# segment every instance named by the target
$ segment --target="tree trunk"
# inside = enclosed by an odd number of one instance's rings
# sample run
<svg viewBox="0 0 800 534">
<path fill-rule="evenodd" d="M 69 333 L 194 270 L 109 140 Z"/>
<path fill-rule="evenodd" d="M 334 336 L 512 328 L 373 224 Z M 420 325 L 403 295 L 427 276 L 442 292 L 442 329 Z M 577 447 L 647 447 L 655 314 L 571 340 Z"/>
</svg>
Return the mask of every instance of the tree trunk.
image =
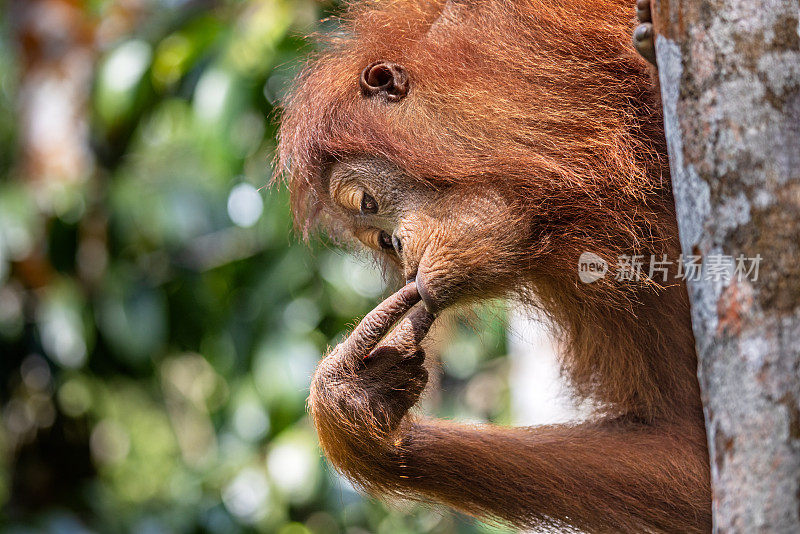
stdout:
<svg viewBox="0 0 800 534">
<path fill-rule="evenodd" d="M 715 532 L 800 533 L 800 37 L 798 0 L 712 0 L 700 1 L 654 0 L 656 47 L 672 173 L 683 255 L 702 255 L 703 269 L 700 279 L 688 281 L 711 460 Z M 758 273 L 736 271 L 738 257 L 746 268 L 758 264 Z"/>
</svg>

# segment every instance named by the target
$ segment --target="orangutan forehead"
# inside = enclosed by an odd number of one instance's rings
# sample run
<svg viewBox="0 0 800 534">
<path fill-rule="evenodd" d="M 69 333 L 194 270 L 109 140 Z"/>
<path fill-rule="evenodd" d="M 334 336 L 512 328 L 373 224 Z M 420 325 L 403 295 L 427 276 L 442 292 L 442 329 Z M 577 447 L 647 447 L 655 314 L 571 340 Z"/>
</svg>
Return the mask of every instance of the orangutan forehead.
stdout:
<svg viewBox="0 0 800 534">
<path fill-rule="evenodd" d="M 382 190 L 390 191 L 395 188 L 398 184 L 419 181 L 414 179 L 405 171 L 388 160 L 379 156 L 369 155 L 353 155 L 330 160 L 324 167 L 319 176 L 318 192 L 328 196 L 332 194 L 332 184 L 348 182 L 374 186 Z"/>
</svg>

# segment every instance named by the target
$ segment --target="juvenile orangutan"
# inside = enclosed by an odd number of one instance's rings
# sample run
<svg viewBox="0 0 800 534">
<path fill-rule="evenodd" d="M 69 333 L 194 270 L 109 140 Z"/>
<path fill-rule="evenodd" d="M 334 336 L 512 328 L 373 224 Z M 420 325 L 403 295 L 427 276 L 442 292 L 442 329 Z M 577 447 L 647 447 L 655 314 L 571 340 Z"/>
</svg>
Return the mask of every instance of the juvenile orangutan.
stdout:
<svg viewBox="0 0 800 534">
<path fill-rule="evenodd" d="M 345 341 L 330 351 L 314 374 L 309 405 L 323 449 L 338 469 L 372 494 L 440 501 L 473 515 L 498 517 L 519 525 L 601 532 L 707 532 L 710 528 L 710 497 L 707 449 L 686 290 L 670 265 L 670 281 L 664 284 L 647 275 L 637 278 L 608 275 L 588 284 L 578 278 L 579 257 L 587 251 L 613 266 L 620 256 L 677 259 L 679 248 L 659 100 L 646 63 L 631 46 L 635 6 L 628 0 L 388 0 L 351 2 L 340 28 L 305 69 L 284 108 L 278 160 L 290 186 L 297 223 L 305 232 L 318 223 L 330 232 L 359 239 L 408 283 L 367 315 Z M 577 396 L 591 398 L 600 407 L 594 418 L 581 424 L 511 428 L 436 420 L 408 413 L 426 385 L 425 354 L 420 344 L 438 313 L 451 307 L 494 297 L 514 298 L 545 311 L 567 344 L 562 363 Z M 651 32 L 639 31 L 637 46 L 646 50 Z"/>
</svg>

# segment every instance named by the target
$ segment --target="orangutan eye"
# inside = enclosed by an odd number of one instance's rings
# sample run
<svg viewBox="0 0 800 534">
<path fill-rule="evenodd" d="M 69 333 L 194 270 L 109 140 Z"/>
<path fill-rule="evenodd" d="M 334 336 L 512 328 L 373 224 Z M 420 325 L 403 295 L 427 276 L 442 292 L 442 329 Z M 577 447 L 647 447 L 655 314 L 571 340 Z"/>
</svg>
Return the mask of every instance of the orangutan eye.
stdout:
<svg viewBox="0 0 800 534">
<path fill-rule="evenodd" d="M 379 245 L 382 249 L 387 250 L 394 251 L 395 249 L 392 241 L 392 237 L 388 233 L 384 231 L 380 231 L 378 237 L 378 241 Z"/>
<path fill-rule="evenodd" d="M 376 250 L 381 250 L 389 252 L 395 252 L 395 248 L 393 245 L 391 235 L 384 231 L 374 228 L 366 228 L 364 229 L 356 230 L 355 235 L 359 240 L 369 247 Z"/>
<path fill-rule="evenodd" d="M 372 196 L 365 192 L 363 192 L 360 204 L 360 212 L 363 214 L 374 214 L 378 212 L 378 205 L 376 201 Z"/>
</svg>

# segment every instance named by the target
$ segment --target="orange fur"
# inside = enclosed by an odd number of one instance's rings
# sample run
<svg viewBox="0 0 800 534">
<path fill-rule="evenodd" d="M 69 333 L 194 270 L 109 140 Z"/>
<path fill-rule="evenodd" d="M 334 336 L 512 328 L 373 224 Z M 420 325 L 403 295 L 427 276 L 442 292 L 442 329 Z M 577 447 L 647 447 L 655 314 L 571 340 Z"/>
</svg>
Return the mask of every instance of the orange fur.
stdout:
<svg viewBox="0 0 800 534">
<path fill-rule="evenodd" d="M 448 4 L 457 14 L 441 18 L 443 0 L 358 1 L 350 5 L 341 32 L 329 38 L 326 49 L 309 63 L 286 104 L 280 133 L 279 166 L 288 177 L 296 220 L 306 233 L 318 217 L 337 224 L 324 176 L 331 162 L 368 155 L 385 161 L 435 192 L 443 191 L 442 211 L 466 210 L 470 191 L 501 190 L 504 201 L 502 225 L 515 240 L 491 241 L 498 231 L 489 221 L 480 224 L 487 233 L 471 252 L 436 265 L 443 274 L 466 265 L 475 273 L 469 299 L 512 293 L 544 310 L 558 326 L 567 346 L 563 365 L 578 395 L 595 398 L 603 406 L 597 420 L 583 425 L 526 429 L 476 428 L 415 419 L 404 414 L 418 393 L 399 401 L 396 421 L 362 398 L 355 373 L 317 372 L 310 403 L 324 449 L 339 468 L 372 492 L 436 499 L 471 513 L 497 516 L 525 526 L 551 524 L 599 532 L 701 532 L 710 529 L 710 498 L 706 446 L 686 290 L 679 282 L 663 288 L 650 280 L 622 283 L 610 277 L 589 285 L 577 282 L 576 265 L 581 252 L 592 251 L 614 265 L 618 255 L 652 254 L 676 259 L 679 249 L 659 102 L 645 63 L 632 51 L 633 2 L 613 0 L 483 0 Z M 410 75 L 410 95 L 397 105 L 363 97 L 358 88 L 358 75 L 365 66 L 379 59 L 401 64 Z M 497 286 L 483 291 L 481 272 L 497 278 Z"/>
</svg>

